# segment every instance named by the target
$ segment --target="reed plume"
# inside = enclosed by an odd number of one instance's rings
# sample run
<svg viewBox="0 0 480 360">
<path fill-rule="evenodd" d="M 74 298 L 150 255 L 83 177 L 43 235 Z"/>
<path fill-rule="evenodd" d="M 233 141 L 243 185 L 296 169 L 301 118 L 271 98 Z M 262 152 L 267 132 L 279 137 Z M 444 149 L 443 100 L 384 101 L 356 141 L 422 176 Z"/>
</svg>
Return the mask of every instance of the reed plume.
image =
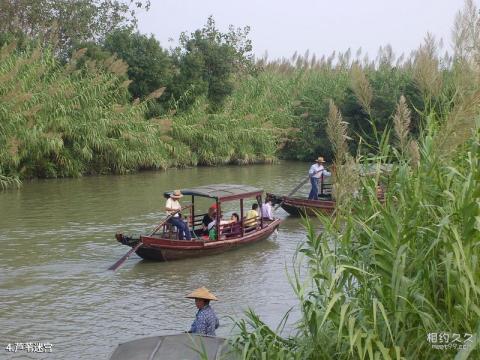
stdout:
<svg viewBox="0 0 480 360">
<path fill-rule="evenodd" d="M 478 66 L 480 47 L 480 18 L 478 13 L 478 9 L 473 1 L 474 0 L 465 0 L 464 6 L 463 10 L 458 12 L 455 17 L 454 26 L 452 33 L 452 37 L 454 49 L 454 56 L 455 60 L 467 61 L 475 64 Z"/>
<path fill-rule="evenodd" d="M 437 48 L 435 40 L 431 34 L 427 34 L 424 44 L 420 47 L 415 56 L 413 73 L 415 82 L 418 88 L 426 99 L 429 99 L 439 95 L 442 89 L 442 77 L 439 68 L 439 60 L 437 54 Z"/>
<path fill-rule="evenodd" d="M 334 151 L 335 157 L 333 164 L 335 171 L 333 178 L 333 189 L 332 193 L 336 200 L 336 206 L 338 211 L 342 211 L 347 210 L 349 204 L 353 193 L 357 192 L 358 186 L 358 168 L 356 163 L 352 156 L 348 153 L 348 149 L 347 140 L 350 139 L 347 134 L 348 123 L 343 120 L 340 112 L 331 99 L 329 105 L 329 113 L 327 119 L 327 135 Z"/>
<path fill-rule="evenodd" d="M 397 105 L 396 111 L 393 118 L 394 126 L 395 133 L 399 148 L 401 153 L 404 154 L 406 152 L 408 144 L 409 128 L 411 120 L 411 113 L 409 109 L 404 96 L 402 95 Z"/>
<path fill-rule="evenodd" d="M 371 113 L 371 105 L 373 94 L 370 84 L 365 74 L 362 69 L 358 64 L 353 64 L 351 71 L 351 86 L 354 93 L 359 103 L 368 115 Z"/>
<path fill-rule="evenodd" d="M 147 96 L 145 100 L 157 99 L 161 97 L 166 89 L 166 87 L 162 87 L 152 92 Z"/>
<path fill-rule="evenodd" d="M 473 133 L 478 131 L 478 116 L 480 108 L 480 90 L 462 99 L 459 99 L 450 113 L 446 117 L 439 130 L 435 135 L 435 150 L 440 158 L 448 158 L 452 156 L 457 148 L 464 143 L 471 137 Z"/>
<path fill-rule="evenodd" d="M 411 165 L 414 167 L 418 167 L 420 164 L 420 154 L 418 142 L 415 140 L 411 140 L 408 142 L 407 149 L 410 160 Z"/>
</svg>

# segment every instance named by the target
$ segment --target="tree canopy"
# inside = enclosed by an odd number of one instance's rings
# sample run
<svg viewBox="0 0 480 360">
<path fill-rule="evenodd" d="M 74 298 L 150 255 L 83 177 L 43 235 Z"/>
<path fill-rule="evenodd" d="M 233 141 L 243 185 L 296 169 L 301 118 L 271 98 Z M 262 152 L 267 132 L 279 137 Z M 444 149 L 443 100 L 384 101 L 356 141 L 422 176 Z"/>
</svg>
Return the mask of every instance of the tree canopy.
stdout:
<svg viewBox="0 0 480 360">
<path fill-rule="evenodd" d="M 167 51 L 162 48 L 157 40 L 152 36 L 148 36 L 125 29 L 114 31 L 106 37 L 104 44 L 104 49 L 115 54 L 128 64 L 128 77 L 132 82 L 129 87 L 131 94 L 136 98 L 142 98 L 161 87 L 169 87 L 171 83 L 173 72 L 171 59 Z"/>
<path fill-rule="evenodd" d="M 176 48 L 173 55 L 175 63 L 179 70 L 178 74 L 175 79 L 176 86 L 173 90 L 175 96 L 179 98 L 189 91 L 195 95 L 205 95 L 211 103 L 213 109 L 219 108 L 226 97 L 231 94 L 233 90 L 232 75 L 236 72 L 243 70 L 249 70 L 253 65 L 252 45 L 248 37 L 250 27 L 238 28 L 230 26 L 228 32 L 223 33 L 216 27 L 214 19 L 210 15 L 204 27 L 190 34 L 184 33 L 180 34 L 180 46 Z"/>
<path fill-rule="evenodd" d="M 142 8 L 148 9 L 150 5 L 150 0 L 129 1 L 125 0 L 2 0 L 0 4 L 0 33 L 6 33 L 31 37 L 46 37 L 50 41 L 54 40 L 58 44 L 58 48 L 64 51 L 78 43 L 102 39 L 116 28 L 136 26 L 136 10 Z"/>
</svg>

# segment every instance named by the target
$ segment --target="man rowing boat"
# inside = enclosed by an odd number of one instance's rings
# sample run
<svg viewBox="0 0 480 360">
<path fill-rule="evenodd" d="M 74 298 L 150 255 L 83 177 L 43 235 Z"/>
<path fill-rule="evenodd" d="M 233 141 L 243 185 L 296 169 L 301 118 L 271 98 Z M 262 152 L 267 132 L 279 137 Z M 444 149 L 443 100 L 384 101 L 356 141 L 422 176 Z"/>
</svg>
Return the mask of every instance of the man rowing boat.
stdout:
<svg viewBox="0 0 480 360">
<path fill-rule="evenodd" d="M 319 179 L 325 176 L 331 176 L 331 173 L 327 171 L 323 165 L 325 162 L 323 157 L 319 156 L 316 160 L 316 163 L 311 166 L 309 170 L 309 176 L 312 187 L 308 197 L 309 200 L 318 200 L 318 185 Z"/>
</svg>

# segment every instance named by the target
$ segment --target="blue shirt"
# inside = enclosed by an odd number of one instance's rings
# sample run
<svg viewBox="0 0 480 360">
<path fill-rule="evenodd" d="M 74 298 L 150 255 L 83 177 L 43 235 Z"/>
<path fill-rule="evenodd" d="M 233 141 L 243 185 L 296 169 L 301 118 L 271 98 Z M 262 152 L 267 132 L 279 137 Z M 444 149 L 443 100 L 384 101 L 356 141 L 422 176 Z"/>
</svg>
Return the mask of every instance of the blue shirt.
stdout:
<svg viewBox="0 0 480 360">
<path fill-rule="evenodd" d="M 193 333 L 206 335 L 215 336 L 215 331 L 219 326 L 219 321 L 213 309 L 208 305 L 197 311 L 196 317 L 191 327 L 190 332 Z"/>
</svg>

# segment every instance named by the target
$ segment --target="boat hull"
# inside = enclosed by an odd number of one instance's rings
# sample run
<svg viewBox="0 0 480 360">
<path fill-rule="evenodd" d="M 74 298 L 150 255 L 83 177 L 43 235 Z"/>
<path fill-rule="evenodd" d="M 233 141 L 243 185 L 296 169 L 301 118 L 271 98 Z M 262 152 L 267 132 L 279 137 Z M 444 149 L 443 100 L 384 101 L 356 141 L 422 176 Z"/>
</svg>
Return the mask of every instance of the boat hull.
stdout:
<svg viewBox="0 0 480 360">
<path fill-rule="evenodd" d="M 258 242 L 268 238 L 278 227 L 280 223 L 280 219 L 275 219 L 262 228 L 251 232 L 242 237 L 234 238 L 229 238 L 213 241 L 198 239 L 194 239 L 190 241 L 184 240 L 175 240 L 163 238 L 156 236 L 147 236 L 141 235 L 137 241 L 132 241 L 128 243 L 122 239 L 122 234 L 117 234 L 117 239 L 124 244 L 132 247 L 139 243 L 138 241 L 142 241 L 143 245 L 136 250 L 137 255 L 147 260 L 160 261 L 171 261 L 219 254 L 233 249 L 242 246 Z"/>
<path fill-rule="evenodd" d="M 282 196 L 266 193 L 273 200 L 273 204 L 279 205 L 288 213 L 293 216 L 316 216 L 319 214 L 330 215 L 334 213 L 336 205 L 336 201 L 332 199 L 329 195 L 324 196 L 324 199 L 320 198 L 317 200 L 312 200 L 301 198 Z M 378 200 L 383 204 L 385 201 L 383 190 L 376 191 Z"/>
<path fill-rule="evenodd" d="M 329 215 L 333 213 L 335 209 L 336 202 L 331 199 L 327 199 L 311 200 L 307 199 L 283 196 L 280 196 L 272 194 L 266 194 L 274 199 L 274 203 L 279 205 L 288 213 L 293 216 L 315 216 L 321 214 Z"/>
</svg>

